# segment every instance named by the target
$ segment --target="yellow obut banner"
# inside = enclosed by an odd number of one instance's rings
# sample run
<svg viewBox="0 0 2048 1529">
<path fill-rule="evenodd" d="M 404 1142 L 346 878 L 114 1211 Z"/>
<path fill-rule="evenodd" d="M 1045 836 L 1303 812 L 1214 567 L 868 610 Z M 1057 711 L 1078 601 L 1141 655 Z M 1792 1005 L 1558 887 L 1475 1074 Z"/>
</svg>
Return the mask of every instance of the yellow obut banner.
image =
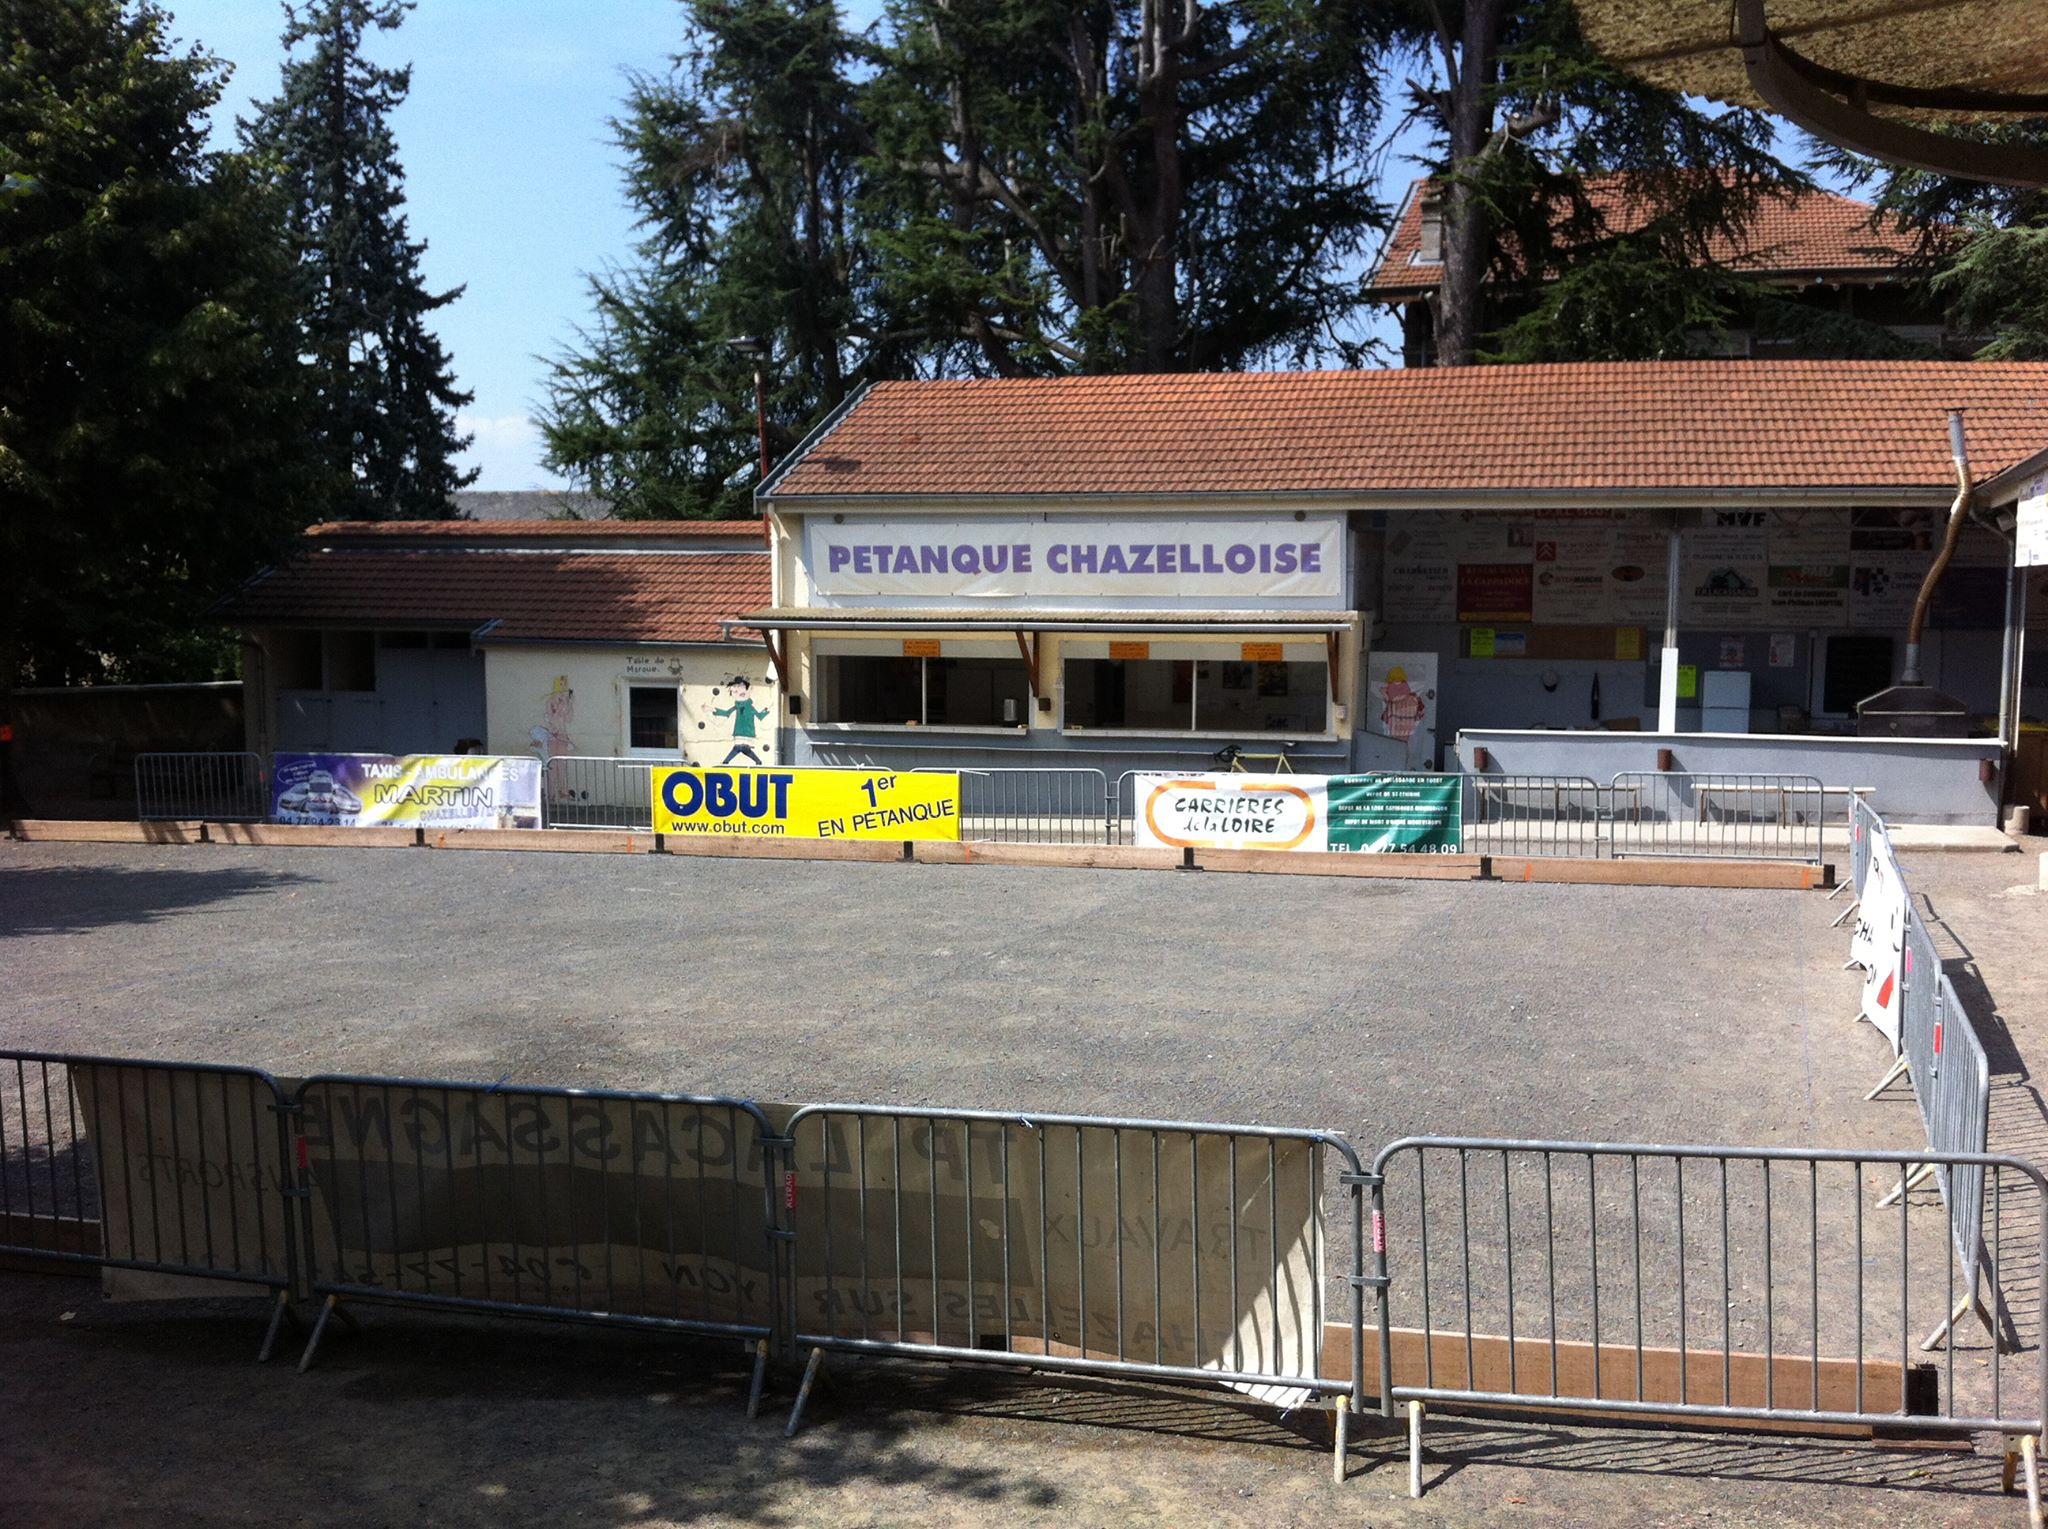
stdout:
<svg viewBox="0 0 2048 1529">
<path fill-rule="evenodd" d="M 872 840 L 956 840 L 960 838 L 960 777 L 950 773 L 903 773 L 821 769 L 723 769 L 673 768 L 652 770 L 653 828 L 663 835 L 745 836 Z"/>
</svg>

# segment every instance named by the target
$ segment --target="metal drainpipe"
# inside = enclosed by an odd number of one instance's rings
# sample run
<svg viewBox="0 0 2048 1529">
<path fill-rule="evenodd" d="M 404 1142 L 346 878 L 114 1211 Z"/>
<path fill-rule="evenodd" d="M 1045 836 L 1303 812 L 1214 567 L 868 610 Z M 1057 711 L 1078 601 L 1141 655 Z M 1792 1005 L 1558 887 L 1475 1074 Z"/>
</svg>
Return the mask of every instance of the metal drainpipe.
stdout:
<svg viewBox="0 0 2048 1529">
<path fill-rule="evenodd" d="M 1954 553 L 1971 500 L 1972 491 L 1961 409 L 1950 409 L 1947 414 L 1952 457 L 1957 475 L 1958 491 L 1952 507 L 1944 541 L 1924 580 L 1914 606 L 1908 630 L 1904 669 L 1901 678 L 1901 685 L 1918 685 L 1922 683 L 1919 666 L 1921 638 L 1933 591 Z"/>
</svg>

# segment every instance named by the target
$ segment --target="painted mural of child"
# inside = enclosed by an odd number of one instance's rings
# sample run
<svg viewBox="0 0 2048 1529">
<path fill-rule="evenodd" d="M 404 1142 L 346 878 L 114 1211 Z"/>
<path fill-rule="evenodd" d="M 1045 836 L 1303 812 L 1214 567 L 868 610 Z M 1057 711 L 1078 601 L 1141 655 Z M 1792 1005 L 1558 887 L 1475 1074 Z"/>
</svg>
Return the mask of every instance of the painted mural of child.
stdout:
<svg viewBox="0 0 2048 1529">
<path fill-rule="evenodd" d="M 772 715 L 770 708 L 754 704 L 750 698 L 750 682 L 745 676 L 734 676 L 726 686 L 733 705 L 713 709 L 712 715 L 716 717 L 732 716 L 732 747 L 720 764 L 727 765 L 743 754 L 757 768 L 764 763 L 756 748 L 757 737 L 756 724 Z"/>
</svg>

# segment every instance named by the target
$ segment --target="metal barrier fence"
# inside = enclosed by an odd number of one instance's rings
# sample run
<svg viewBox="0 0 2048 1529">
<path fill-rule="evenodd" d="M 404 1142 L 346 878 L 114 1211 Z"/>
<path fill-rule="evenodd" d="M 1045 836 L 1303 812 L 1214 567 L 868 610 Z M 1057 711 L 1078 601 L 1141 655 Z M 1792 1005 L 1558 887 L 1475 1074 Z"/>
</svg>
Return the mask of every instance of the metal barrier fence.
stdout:
<svg viewBox="0 0 2048 1529">
<path fill-rule="evenodd" d="M 795 1167 L 811 1184 L 790 1209 L 789 1343 L 811 1353 L 789 1428 L 794 1432 L 825 1350 L 1012 1365 L 1036 1370 L 1228 1384 L 1268 1397 L 1345 1396 L 1344 1416 L 1361 1402 L 1363 1214 L 1359 1157 L 1344 1138 L 1318 1131 L 1172 1121 L 830 1104 L 801 1108 L 788 1124 Z M 1351 1378 L 1331 1380 L 1323 1371 L 1323 1153 L 1335 1154 L 1350 1202 Z"/>
<path fill-rule="evenodd" d="M 1464 847 L 1470 851 L 1506 855 L 1598 858 L 1612 834 L 1605 826 L 1612 817 L 1612 792 L 1585 777 L 1467 774 L 1464 778 Z"/>
<path fill-rule="evenodd" d="M 262 757 L 252 752 L 214 753 L 139 753 L 135 759 L 135 790 L 138 821 L 263 821 L 271 812 L 269 776 Z"/>
<path fill-rule="evenodd" d="M 1926 1225 L 1930 1208 L 1899 1198 L 1895 1211 L 1865 1213 L 1871 1169 L 1886 1179 L 1922 1154 L 1415 1136 L 1388 1145 L 1374 1161 L 1373 1215 L 1379 1295 L 1380 1410 L 1391 1417 L 1397 1403 L 1441 1402 L 1623 1414 L 1905 1427 L 1934 1433 L 2040 1434 L 2048 1385 L 2048 1351 L 2038 1342 L 2044 1310 L 2034 1311 L 2034 1353 L 2011 1361 L 1997 1343 L 1959 1367 L 1953 1341 L 1939 1367 L 1913 1361 L 1918 1316 L 1955 1310 L 1960 1262 L 1951 1238 Z M 2008 1156 L 1933 1154 L 1957 1185 L 1966 1167 L 1987 1182 L 1992 1237 L 1987 1269 L 1998 1280 L 2012 1227 L 2025 1285 L 2041 1298 L 2040 1271 L 2048 1262 L 2048 1183 L 2033 1166 Z M 1411 1408 L 1411 1490 L 1419 1491 L 1420 1407 Z"/>
<path fill-rule="evenodd" d="M 0 1249 L 58 1261 L 159 1274 L 193 1276 L 269 1287 L 279 1295 L 258 1357 L 268 1358 L 297 1277 L 297 1245 L 285 1194 L 289 1184 L 283 1094 L 273 1077 L 253 1068 L 27 1051 L 0 1051 Z"/>
<path fill-rule="evenodd" d="M 1872 855 L 1874 836 L 1884 836 L 1885 826 L 1876 811 L 1860 795 L 1851 798 L 1849 817 L 1850 864 L 1848 884 L 1853 898 L 1861 898 Z"/>
<path fill-rule="evenodd" d="M 1105 843 L 1108 836 L 1109 783 L 1103 771 L 1091 768 L 963 768 L 953 772 L 920 769 L 914 773 L 958 773 L 961 783 L 961 836 L 967 840 L 1008 843 Z"/>
<path fill-rule="evenodd" d="M 778 1311 L 777 1213 L 766 1146 L 778 1139 L 758 1106 L 735 1098 L 332 1075 L 310 1079 L 299 1089 L 299 1166 L 304 1178 L 305 1289 L 325 1299 L 299 1368 L 310 1366 L 327 1322 L 341 1297 L 686 1331 L 750 1340 L 762 1357 Z"/>
<path fill-rule="evenodd" d="M 571 829 L 582 828 L 653 831 L 651 772 L 661 761 L 600 756 L 564 756 L 548 758 L 544 766 L 541 810 L 543 827 Z"/>
<path fill-rule="evenodd" d="M 294 1297 L 322 1298 L 302 1370 L 343 1298 L 678 1331 L 751 1343 L 756 1406 L 770 1352 L 809 1356 L 788 1426 L 793 1433 L 827 1351 L 1225 1386 L 1273 1404 L 1334 1399 L 1340 1476 L 1351 1422 L 1372 1389 L 1385 1416 L 1410 1402 L 1411 1472 L 1419 1460 L 1421 1403 L 2028 1436 L 2029 1487 L 2048 1385 L 2048 1179 L 2026 1162 L 1943 1144 L 1981 1137 L 1987 1071 L 1957 1002 L 1928 949 L 1913 948 L 1907 1029 L 1934 1037 L 1917 1073 L 1932 1147 L 1924 1153 L 1410 1136 L 1380 1151 L 1368 1172 L 1344 1137 L 1318 1130 L 1113 1117 L 829 1104 L 770 1112 L 735 1097 L 317 1075 L 290 1097 L 254 1068 L 0 1051 L 0 1252 L 257 1285 L 276 1291 L 264 1358 Z M 1351 1244 L 1334 1281 L 1348 1292 L 1349 1367 L 1326 1364 L 1325 1241 Z M 1868 1210 L 1864 1198 L 1917 1166 L 1940 1182 L 1942 1201 L 1900 1187 Z M 1913 1338 L 1931 1312 L 1945 1318 L 1918 1350 L 1948 1339 L 1938 1361 L 1917 1360 Z M 1968 1346 L 1956 1322 L 1976 1302 L 1992 1339 Z M 1377 1353 L 1367 1353 L 1365 1291 L 1376 1291 Z M 1365 1269 L 1367 1192 L 1374 1268 Z"/>
<path fill-rule="evenodd" d="M 1611 852 L 1616 858 L 1661 856 L 1821 862 L 1828 793 L 1816 777 L 1784 774 L 1691 774 L 1668 771 L 1616 774 L 1611 785 Z"/>
</svg>

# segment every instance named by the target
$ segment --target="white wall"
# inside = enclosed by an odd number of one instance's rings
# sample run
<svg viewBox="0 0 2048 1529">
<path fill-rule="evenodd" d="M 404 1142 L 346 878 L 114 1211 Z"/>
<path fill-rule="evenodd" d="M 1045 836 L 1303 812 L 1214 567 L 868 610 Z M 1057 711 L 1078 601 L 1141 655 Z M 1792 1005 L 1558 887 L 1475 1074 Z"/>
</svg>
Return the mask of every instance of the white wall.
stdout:
<svg viewBox="0 0 2048 1529">
<path fill-rule="evenodd" d="M 489 721 L 487 747 L 494 754 L 538 753 L 534 730 L 547 734 L 549 755 L 622 756 L 629 752 L 626 730 L 626 687 L 674 685 L 679 693 L 682 762 L 703 765 L 718 765 L 732 746 L 732 718 L 713 714 L 733 704 L 728 683 L 737 674 L 750 681 L 752 702 L 771 713 L 757 724 L 757 749 L 765 763 L 774 761 L 779 693 L 772 667 L 760 644 L 657 648 L 501 645 L 486 648 L 486 689 Z"/>
</svg>

